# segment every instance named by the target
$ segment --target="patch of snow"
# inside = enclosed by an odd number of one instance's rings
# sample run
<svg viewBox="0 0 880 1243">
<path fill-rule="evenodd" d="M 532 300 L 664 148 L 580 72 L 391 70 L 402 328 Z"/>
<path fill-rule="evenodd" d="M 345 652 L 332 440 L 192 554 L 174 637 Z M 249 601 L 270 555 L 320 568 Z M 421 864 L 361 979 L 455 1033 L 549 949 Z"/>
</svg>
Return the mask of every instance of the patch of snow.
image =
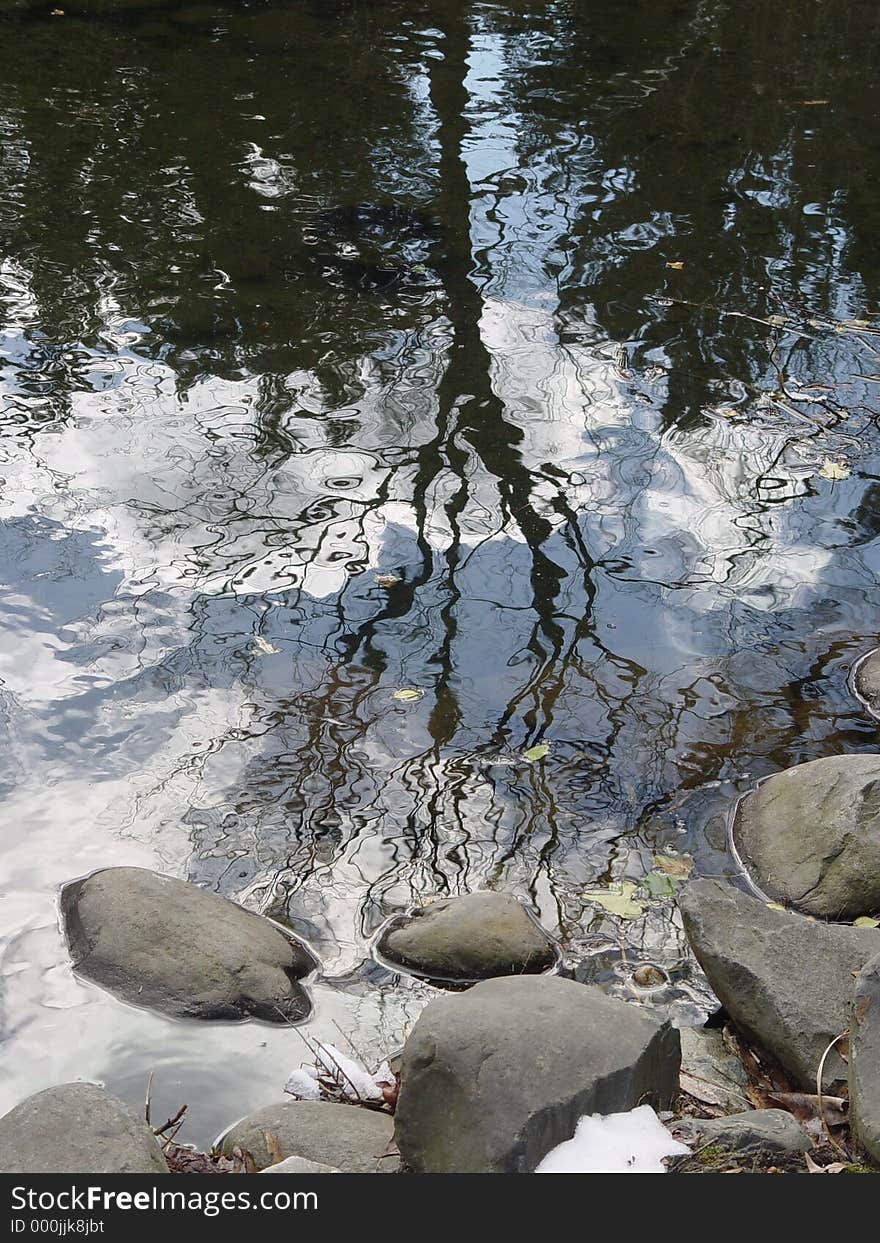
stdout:
<svg viewBox="0 0 880 1243">
<path fill-rule="evenodd" d="M 314 1076 L 314 1073 L 305 1067 L 300 1067 L 299 1069 L 292 1071 L 284 1087 L 285 1092 L 300 1100 L 321 1100 L 321 1095 L 319 1084 Z"/>
<path fill-rule="evenodd" d="M 579 1121 L 573 1138 L 559 1145 L 547 1154 L 536 1169 L 535 1173 L 665 1173 L 661 1158 L 690 1153 L 690 1149 L 672 1137 L 650 1106 L 644 1105 L 627 1112 L 605 1115 L 584 1115 Z"/>
<path fill-rule="evenodd" d="M 336 1081 L 344 1094 L 356 1100 L 383 1100 L 382 1091 L 371 1074 L 361 1065 L 343 1054 L 331 1044 L 317 1044 L 318 1071 L 323 1075 Z"/>
</svg>

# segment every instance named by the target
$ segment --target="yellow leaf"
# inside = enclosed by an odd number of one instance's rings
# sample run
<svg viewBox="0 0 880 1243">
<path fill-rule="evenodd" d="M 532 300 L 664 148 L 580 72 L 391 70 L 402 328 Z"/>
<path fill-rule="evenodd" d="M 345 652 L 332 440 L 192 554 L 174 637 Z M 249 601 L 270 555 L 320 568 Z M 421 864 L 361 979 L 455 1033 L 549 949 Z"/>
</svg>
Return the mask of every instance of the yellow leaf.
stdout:
<svg viewBox="0 0 880 1243">
<path fill-rule="evenodd" d="M 646 905 L 634 897 L 637 887 L 633 882 L 623 881 L 619 885 L 604 889 L 586 891 L 582 896 L 588 901 L 603 907 L 610 913 L 624 919 L 637 918 L 643 914 Z"/>
<path fill-rule="evenodd" d="M 543 743 L 534 746 L 523 753 L 522 758 L 525 762 L 531 763 L 543 759 L 549 752 L 550 748 L 548 744 Z"/>
<path fill-rule="evenodd" d="M 409 688 L 404 688 L 394 692 L 393 697 L 395 700 L 408 702 L 420 699 L 424 695 L 424 690 Z"/>
<path fill-rule="evenodd" d="M 853 921 L 853 926 L 861 928 L 880 928 L 880 920 L 867 916 L 861 916 Z"/>
<path fill-rule="evenodd" d="M 818 473 L 823 478 L 833 481 L 843 480 L 850 476 L 850 470 L 844 463 L 837 462 L 830 458 L 826 457 L 823 462 L 822 466 Z"/>
<path fill-rule="evenodd" d="M 669 269 L 676 270 L 682 270 L 684 267 L 684 261 L 667 261 L 665 266 Z"/>
</svg>

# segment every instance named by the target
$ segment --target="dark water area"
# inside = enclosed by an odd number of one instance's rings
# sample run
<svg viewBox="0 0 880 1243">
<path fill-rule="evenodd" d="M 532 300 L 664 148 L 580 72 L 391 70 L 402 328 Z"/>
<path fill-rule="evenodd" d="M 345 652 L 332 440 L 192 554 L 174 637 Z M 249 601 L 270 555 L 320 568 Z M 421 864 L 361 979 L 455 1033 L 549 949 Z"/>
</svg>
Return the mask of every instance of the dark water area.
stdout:
<svg viewBox="0 0 880 1243">
<path fill-rule="evenodd" d="M 370 940 L 384 919 L 429 895 L 495 887 L 529 900 L 572 964 L 604 963 L 609 986 L 626 990 L 614 961 L 658 963 L 678 979 L 681 1021 L 699 1021 L 674 904 L 656 899 L 635 919 L 618 923 L 584 894 L 649 872 L 656 853 L 685 852 L 705 874 L 733 874 L 726 829 L 731 806 L 761 776 L 822 755 L 877 749 L 877 725 L 848 688 L 853 662 L 880 643 L 880 193 L 877 186 L 880 11 L 871 0 L 655 0 L 525 3 L 136 4 L 0 0 L 0 718 L 0 1110 L 53 1081 L 97 1077 L 136 1104 L 153 1069 L 155 1115 L 189 1101 L 192 1141 L 274 1098 L 305 1051 L 294 1029 L 177 1023 L 129 1007 L 71 975 L 56 913 L 58 886 L 103 865 L 140 863 L 215 889 L 306 934 L 323 960 L 310 1033 L 377 1055 L 396 1045 L 432 989 L 371 964 Z M 544 742 L 547 757 L 527 764 L 522 752 Z"/>
</svg>

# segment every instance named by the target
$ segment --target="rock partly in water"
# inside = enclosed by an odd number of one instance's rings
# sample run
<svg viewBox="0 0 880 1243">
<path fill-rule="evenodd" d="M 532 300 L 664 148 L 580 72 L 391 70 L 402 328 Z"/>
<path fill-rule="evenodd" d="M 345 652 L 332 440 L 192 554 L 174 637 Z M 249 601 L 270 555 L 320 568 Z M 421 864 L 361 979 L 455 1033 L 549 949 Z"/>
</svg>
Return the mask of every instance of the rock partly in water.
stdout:
<svg viewBox="0 0 880 1243">
<path fill-rule="evenodd" d="M 880 648 L 869 654 L 857 664 L 853 674 L 853 684 L 857 694 L 866 704 L 873 715 L 880 716 Z"/>
<path fill-rule="evenodd" d="M 722 1033 L 718 1028 L 681 1028 L 680 1032 L 682 1064 L 681 1069 L 681 1086 L 683 1091 L 706 1104 L 720 1107 L 732 1113 L 743 1109 L 749 1102 L 744 1090 L 750 1081 L 740 1058 L 726 1047 Z"/>
<path fill-rule="evenodd" d="M 852 1015 L 850 1026 L 850 1061 L 849 1065 L 850 1119 L 853 1134 L 858 1144 L 875 1164 L 880 1165 L 880 954 L 863 966 L 855 981 Z"/>
<path fill-rule="evenodd" d="M 263 1170 L 273 1162 L 265 1136 L 274 1136 L 283 1159 L 296 1155 L 344 1173 L 396 1173 L 399 1167 L 397 1155 L 389 1155 L 395 1124 L 389 1114 L 355 1105 L 293 1100 L 264 1107 L 236 1123 L 220 1140 L 223 1153 L 230 1157 L 237 1146 L 252 1156 L 258 1169 Z"/>
<path fill-rule="evenodd" d="M 880 909 L 880 754 L 859 754 L 825 758 L 802 764 L 769 777 L 740 802 L 734 826 L 734 840 L 741 857 L 761 889 L 772 898 L 818 917 L 836 920 L 853 919 Z"/>
<path fill-rule="evenodd" d="M 462 993 L 431 1002 L 422 1012 L 405 1045 L 401 1073 L 401 1088 L 395 1117 L 397 1141 L 403 1159 L 417 1172 L 532 1172 L 548 1152 L 573 1136 L 579 1119 L 586 1114 L 623 1112 L 643 1103 L 666 1108 L 677 1094 L 680 1057 L 678 1032 L 640 1008 L 607 996 L 599 989 L 555 976 L 521 976 L 487 980 Z"/>
<path fill-rule="evenodd" d="M 69 1083 L 49 1088 L 29 1097 L 0 1119 L 0 1174 L 41 1173 L 143 1173 L 152 1174 L 169 1173 L 159 1144 L 150 1127 L 121 1101 L 99 1086 L 89 1083 Z"/>
<path fill-rule="evenodd" d="M 376 948 L 381 957 L 418 975 L 437 980 L 475 980 L 504 975 L 544 972 L 557 961 L 554 942 L 519 901 L 508 895 L 486 891 L 436 901 L 389 922 L 379 937 Z"/>
<path fill-rule="evenodd" d="M 880 934 L 876 930 L 826 924 L 795 913 L 771 909 L 767 904 L 719 881 L 704 879 L 691 882 L 679 898 L 684 926 L 696 956 L 718 998 L 736 1025 L 773 1055 L 802 1089 L 814 1091 L 818 1066 L 826 1046 L 848 1026 L 853 976 L 880 948 Z M 846 1079 L 846 1067 L 835 1049 L 826 1059 L 824 1083 L 827 1091 Z"/>
<path fill-rule="evenodd" d="M 342 1172 L 336 1168 L 298 1156 L 291 1156 L 282 1161 L 267 1167 L 259 1172 L 263 1174 L 302 1174 L 306 1175 L 319 1174 L 336 1174 Z"/>
<path fill-rule="evenodd" d="M 69 884 L 62 890 L 61 907 L 74 968 L 81 974 L 130 1002 L 175 1016 L 208 1019 L 239 1019 L 250 1017 L 281 1023 L 297 1022 L 308 1015 L 311 1001 L 298 981 L 316 968 L 316 960 L 306 946 L 267 920 L 218 895 L 178 880 L 140 868 L 110 868 Z"/>
<path fill-rule="evenodd" d="M 705 1145 L 745 1154 L 774 1153 L 789 1155 L 808 1151 L 812 1146 L 812 1141 L 791 1113 L 777 1109 L 744 1111 L 740 1113 L 713 1119 L 682 1118 L 669 1125 L 675 1137 L 696 1150 Z"/>
</svg>

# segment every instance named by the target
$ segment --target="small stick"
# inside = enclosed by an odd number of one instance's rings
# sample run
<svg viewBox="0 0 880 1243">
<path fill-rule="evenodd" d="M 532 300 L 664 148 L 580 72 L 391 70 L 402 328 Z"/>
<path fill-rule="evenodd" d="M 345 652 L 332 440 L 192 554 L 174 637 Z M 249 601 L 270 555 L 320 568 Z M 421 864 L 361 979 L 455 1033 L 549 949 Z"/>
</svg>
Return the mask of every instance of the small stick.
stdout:
<svg viewBox="0 0 880 1243">
<path fill-rule="evenodd" d="M 824 1066 L 828 1055 L 837 1043 L 848 1036 L 848 1030 L 841 1033 L 832 1040 L 825 1049 L 819 1062 L 817 1073 L 817 1105 L 820 1121 L 827 1139 L 842 1155 L 847 1156 L 845 1149 L 837 1142 L 831 1134 L 824 1112 L 823 1093 L 822 1081 Z"/>
<path fill-rule="evenodd" d="M 154 1072 L 151 1070 L 149 1073 L 146 1092 L 145 1107 L 145 1120 L 148 1126 L 151 1122 L 151 1091 Z"/>
<path fill-rule="evenodd" d="M 169 1118 L 162 1127 L 154 1129 L 154 1134 L 158 1136 L 162 1135 L 178 1124 L 182 1119 L 188 1108 L 188 1104 L 184 1104 L 173 1117 Z"/>
</svg>

